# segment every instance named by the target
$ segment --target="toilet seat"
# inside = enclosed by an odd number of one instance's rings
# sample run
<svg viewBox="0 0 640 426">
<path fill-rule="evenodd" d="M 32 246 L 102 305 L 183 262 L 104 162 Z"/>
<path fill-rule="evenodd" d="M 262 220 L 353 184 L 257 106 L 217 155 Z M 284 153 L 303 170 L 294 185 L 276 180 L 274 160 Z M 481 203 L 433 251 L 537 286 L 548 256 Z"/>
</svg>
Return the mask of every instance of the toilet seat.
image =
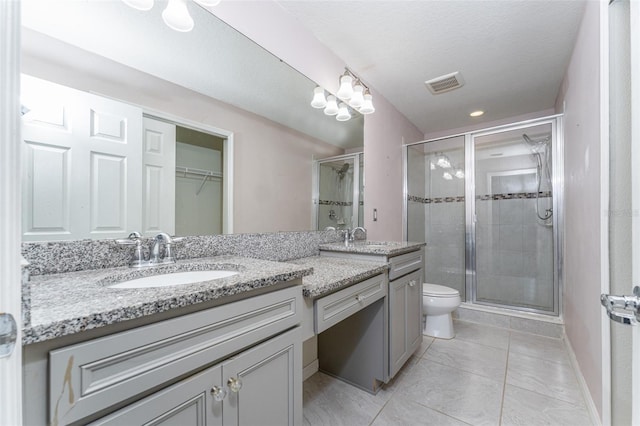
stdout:
<svg viewBox="0 0 640 426">
<path fill-rule="evenodd" d="M 423 295 L 434 297 L 454 297 L 459 296 L 459 292 L 452 288 L 440 285 L 434 284 L 429 284 L 425 283 L 423 286 Z"/>
</svg>

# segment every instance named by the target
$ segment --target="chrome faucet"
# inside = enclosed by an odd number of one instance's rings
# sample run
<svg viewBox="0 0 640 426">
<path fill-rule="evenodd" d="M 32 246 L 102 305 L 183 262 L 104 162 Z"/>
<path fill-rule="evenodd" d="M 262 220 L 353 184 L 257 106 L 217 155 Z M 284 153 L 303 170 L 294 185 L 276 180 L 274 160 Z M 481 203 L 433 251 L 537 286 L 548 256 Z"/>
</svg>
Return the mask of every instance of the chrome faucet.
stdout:
<svg viewBox="0 0 640 426">
<path fill-rule="evenodd" d="M 361 227 L 357 227 L 350 231 L 349 236 L 349 241 L 354 241 L 355 239 L 355 235 L 356 231 L 360 230 L 363 233 L 365 241 L 366 239 L 367 232 L 365 228 Z"/>
<path fill-rule="evenodd" d="M 149 255 L 147 259 L 145 255 L 145 251 L 142 246 L 143 242 L 143 238 L 139 232 L 132 232 L 127 239 L 119 239 L 115 240 L 116 243 L 123 246 L 135 245 L 134 252 L 128 266 L 138 268 L 156 266 L 162 264 L 175 263 L 176 261 L 172 249 L 172 244 L 182 241 L 183 237 L 172 237 L 165 233 L 161 232 L 150 241 Z M 164 246 L 164 252 L 161 251 L 161 246 Z"/>
<path fill-rule="evenodd" d="M 182 241 L 183 238 L 172 237 L 165 233 L 161 232 L 153 238 L 151 245 L 149 262 L 151 265 L 165 263 L 175 263 L 176 260 L 172 252 L 172 244 Z M 162 256 L 160 249 L 160 245 L 164 245 L 164 256 Z"/>
</svg>

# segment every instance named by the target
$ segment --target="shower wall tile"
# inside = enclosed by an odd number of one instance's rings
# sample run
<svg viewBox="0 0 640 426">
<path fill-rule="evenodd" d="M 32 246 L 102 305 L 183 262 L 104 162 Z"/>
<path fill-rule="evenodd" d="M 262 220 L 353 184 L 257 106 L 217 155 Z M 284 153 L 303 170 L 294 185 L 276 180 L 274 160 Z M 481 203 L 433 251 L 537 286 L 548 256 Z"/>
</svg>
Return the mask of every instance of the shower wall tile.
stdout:
<svg viewBox="0 0 640 426">
<path fill-rule="evenodd" d="M 523 206 L 523 199 L 510 199 L 508 200 L 503 200 L 497 201 L 500 210 L 498 223 L 502 225 L 509 224 L 521 225 L 523 222 L 524 213 Z"/>
<path fill-rule="evenodd" d="M 523 250 L 523 227 L 521 224 L 505 225 L 499 225 L 500 250 L 506 250 L 522 252 Z"/>
</svg>

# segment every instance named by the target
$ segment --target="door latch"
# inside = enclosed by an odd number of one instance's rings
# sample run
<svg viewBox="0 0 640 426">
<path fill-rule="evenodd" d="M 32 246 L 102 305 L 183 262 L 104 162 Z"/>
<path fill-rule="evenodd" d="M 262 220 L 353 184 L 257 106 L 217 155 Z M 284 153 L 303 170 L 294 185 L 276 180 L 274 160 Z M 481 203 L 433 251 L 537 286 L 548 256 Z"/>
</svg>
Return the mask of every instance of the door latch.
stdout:
<svg viewBox="0 0 640 426">
<path fill-rule="evenodd" d="M 17 326 L 13 315 L 6 313 L 0 313 L 0 358 L 2 358 L 10 356 L 15 346 L 17 338 Z"/>
<path fill-rule="evenodd" d="M 633 290 L 633 296 L 618 296 L 603 294 L 600 296 L 601 303 L 605 308 L 610 319 L 625 325 L 638 325 L 640 322 L 640 286 L 635 286 Z"/>
</svg>

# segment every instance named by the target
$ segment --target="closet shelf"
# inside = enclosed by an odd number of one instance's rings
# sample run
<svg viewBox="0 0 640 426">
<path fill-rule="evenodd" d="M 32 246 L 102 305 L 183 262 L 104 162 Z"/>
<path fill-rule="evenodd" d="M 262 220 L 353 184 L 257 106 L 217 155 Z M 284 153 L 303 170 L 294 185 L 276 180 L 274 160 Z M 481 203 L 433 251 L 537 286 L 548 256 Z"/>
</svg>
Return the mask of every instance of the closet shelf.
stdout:
<svg viewBox="0 0 640 426">
<path fill-rule="evenodd" d="M 222 173 L 213 171 L 186 167 L 176 166 L 176 173 L 183 174 L 183 178 L 187 176 L 187 174 L 201 176 L 203 177 L 203 179 L 198 190 L 196 191 L 196 195 L 199 195 L 203 188 L 206 182 L 209 177 L 214 178 L 222 179 L 223 176 Z"/>
</svg>

